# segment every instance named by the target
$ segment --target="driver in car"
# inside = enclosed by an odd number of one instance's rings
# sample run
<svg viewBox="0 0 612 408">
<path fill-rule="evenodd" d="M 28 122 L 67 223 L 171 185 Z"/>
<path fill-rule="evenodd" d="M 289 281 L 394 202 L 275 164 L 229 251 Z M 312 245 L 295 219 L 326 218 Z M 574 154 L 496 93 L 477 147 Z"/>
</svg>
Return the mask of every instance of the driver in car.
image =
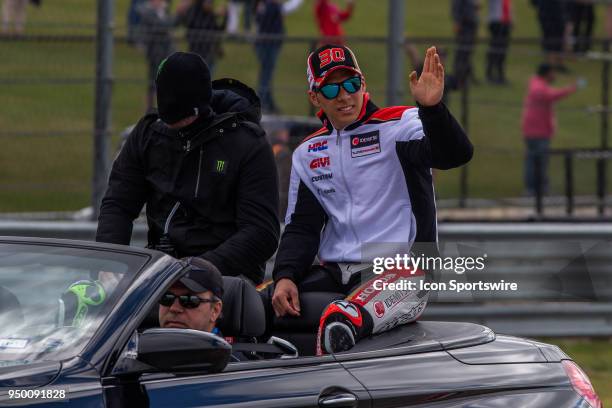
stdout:
<svg viewBox="0 0 612 408">
<path fill-rule="evenodd" d="M 159 301 L 159 322 L 161 328 L 182 328 L 210 332 L 214 334 L 221 335 L 216 325 L 217 320 L 221 314 L 222 309 L 223 285 L 223 279 L 218 269 L 208 261 L 200 258 L 192 258 L 187 262 L 193 267 L 190 271 L 172 285 Z"/>
</svg>

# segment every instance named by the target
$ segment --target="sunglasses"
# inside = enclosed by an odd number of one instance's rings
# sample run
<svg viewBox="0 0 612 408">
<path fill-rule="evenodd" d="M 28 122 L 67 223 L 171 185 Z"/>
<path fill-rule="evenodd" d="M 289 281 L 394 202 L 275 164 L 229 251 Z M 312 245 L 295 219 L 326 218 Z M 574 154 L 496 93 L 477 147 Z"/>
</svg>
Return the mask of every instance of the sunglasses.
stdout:
<svg viewBox="0 0 612 408">
<path fill-rule="evenodd" d="M 179 304 L 183 307 L 189 309 L 193 309 L 198 307 L 202 303 L 215 303 L 218 301 L 215 299 L 202 299 L 195 295 L 180 295 L 180 296 L 170 293 L 165 293 L 159 301 L 159 304 L 163 306 L 168 307 L 172 306 L 177 297 L 179 301 Z"/>
<path fill-rule="evenodd" d="M 361 88 L 361 76 L 354 76 L 343 81 L 339 83 L 329 83 L 322 86 L 317 90 L 327 99 L 334 99 L 339 95 L 340 91 L 340 87 L 344 88 L 347 93 L 352 94 L 358 92 Z"/>
</svg>

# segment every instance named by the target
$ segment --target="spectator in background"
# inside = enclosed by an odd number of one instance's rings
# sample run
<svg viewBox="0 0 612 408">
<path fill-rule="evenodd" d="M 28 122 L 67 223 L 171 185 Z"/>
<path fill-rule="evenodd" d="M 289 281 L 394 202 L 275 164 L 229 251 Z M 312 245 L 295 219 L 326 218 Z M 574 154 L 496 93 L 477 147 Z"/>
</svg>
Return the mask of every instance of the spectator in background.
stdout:
<svg viewBox="0 0 612 408">
<path fill-rule="evenodd" d="M 595 16 L 593 0 L 576 0 L 568 2 L 568 17 L 570 18 L 571 30 L 571 35 L 573 47 L 573 52 L 578 53 L 584 53 L 590 50 Z"/>
<path fill-rule="evenodd" d="M 259 77 L 258 93 L 260 97 L 263 111 L 267 113 L 278 113 L 279 109 L 274 100 L 272 90 L 272 82 L 277 60 L 281 50 L 283 41 L 283 37 L 285 33 L 284 16 L 296 10 L 301 4 L 303 0 L 290 0 L 284 3 L 279 0 L 259 0 L 256 7 L 257 39 L 255 43 L 255 51 L 260 66 Z"/>
<path fill-rule="evenodd" d="M 505 74 L 505 62 L 509 44 L 512 25 L 512 13 L 511 0 L 489 0 L 489 28 L 490 36 L 489 49 L 487 55 L 486 75 L 489 82 L 496 84 L 506 84 L 507 80 Z"/>
<path fill-rule="evenodd" d="M 254 0 L 230 0 L 228 3 L 228 11 L 227 32 L 231 34 L 239 33 L 240 17 L 243 8 L 244 10 L 244 20 L 243 27 L 245 32 L 249 32 L 251 28 L 252 16 L 254 5 Z"/>
<path fill-rule="evenodd" d="M 452 0 L 451 13 L 454 25 L 454 30 L 456 37 L 456 46 L 454 66 L 454 75 L 458 82 L 459 87 L 463 87 L 468 79 L 474 79 L 474 74 L 471 60 L 477 36 L 479 21 L 479 11 L 480 5 L 479 0 Z"/>
<path fill-rule="evenodd" d="M 562 72 L 567 72 L 567 68 L 563 64 L 563 54 L 562 54 L 564 42 L 565 23 L 564 6 L 563 1 L 553 0 L 531 0 L 533 5 L 536 7 L 542 35 L 542 48 L 546 56 L 547 62 L 554 68 Z"/>
<path fill-rule="evenodd" d="M 141 18 L 139 10 L 142 4 L 147 2 L 147 0 L 131 0 L 130 5 L 128 9 L 127 20 L 127 40 L 128 44 L 135 46 L 141 46 L 142 40 L 140 34 L 140 30 Z"/>
<path fill-rule="evenodd" d="M 24 32 L 26 17 L 26 8 L 29 0 L 4 0 L 2 7 L 2 32 L 6 34 L 15 34 L 20 35 Z"/>
<path fill-rule="evenodd" d="M 556 80 L 554 68 L 547 62 L 538 66 L 537 73 L 529 82 L 527 94 L 525 98 L 522 116 L 522 131 L 526 144 L 526 153 L 524 173 L 525 188 L 528 195 L 534 195 L 536 191 L 536 180 L 539 168 L 541 179 L 541 191 L 544 193 L 548 191 L 548 153 L 551 139 L 555 132 L 555 126 L 554 103 L 575 92 L 579 85 L 583 87 L 584 79 L 577 80 L 575 84 L 560 88 L 554 88 L 550 85 Z"/>
<path fill-rule="evenodd" d="M 223 51 L 221 42 L 223 32 L 225 31 L 227 20 L 227 11 L 224 7 L 218 10 L 214 10 L 214 0 L 182 0 L 177 10 L 177 15 L 180 24 L 185 25 L 187 29 L 186 36 L 189 47 L 189 51 L 200 55 L 206 62 L 213 76 L 217 59 L 223 57 Z"/>
<path fill-rule="evenodd" d="M 147 111 L 153 107 L 156 93 L 155 80 L 158 67 L 162 60 L 175 51 L 171 33 L 171 31 L 175 24 L 175 20 L 167 11 L 168 5 L 165 0 L 148 0 L 140 5 L 137 10 L 140 16 L 140 34 L 145 50 L 148 66 L 148 84 L 146 100 Z"/>
<path fill-rule="evenodd" d="M 342 10 L 330 0 L 317 0 L 314 8 L 315 17 L 320 33 L 323 38 L 319 41 L 319 46 L 327 43 L 344 44 L 344 33 L 341 24 L 350 18 L 354 10 L 354 0 L 347 0 L 346 8 Z"/>
<path fill-rule="evenodd" d="M 292 152 L 289 146 L 290 138 L 290 134 L 289 129 L 283 127 L 270 133 L 270 142 L 273 151 L 278 173 L 279 181 L 279 218 L 284 219 L 287 211 L 288 201 L 288 195 L 290 180 L 292 157 Z"/>
</svg>

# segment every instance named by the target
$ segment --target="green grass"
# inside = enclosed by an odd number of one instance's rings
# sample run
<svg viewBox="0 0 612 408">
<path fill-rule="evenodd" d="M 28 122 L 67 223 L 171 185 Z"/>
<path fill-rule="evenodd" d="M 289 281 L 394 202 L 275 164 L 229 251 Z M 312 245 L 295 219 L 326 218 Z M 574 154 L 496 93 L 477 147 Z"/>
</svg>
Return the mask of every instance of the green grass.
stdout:
<svg viewBox="0 0 612 408">
<path fill-rule="evenodd" d="M 92 127 L 94 101 L 95 47 L 90 42 L 0 41 L 0 55 L 4 56 L 0 69 L 0 126 L 2 133 L 3 148 L 0 152 L 0 211 L 73 210 L 88 205 L 90 198 Z M 521 191 L 523 148 L 520 130 L 521 104 L 528 79 L 541 59 L 538 47 L 513 45 L 508 59 L 508 75 L 512 85 L 505 88 L 482 85 L 471 89 L 469 132 L 476 148 L 476 155 L 469 167 L 469 194 L 473 197 L 498 197 L 519 195 Z M 589 79 L 589 88 L 560 103 L 558 107 L 559 130 L 553 145 L 557 147 L 595 147 L 599 145 L 599 116 L 586 113 L 584 108 L 600 102 L 601 63 L 579 60 L 568 63 L 572 71 Z M 118 42 L 114 50 L 114 79 L 112 111 L 113 151 L 116 146 L 120 131 L 137 120 L 144 112 L 146 67 L 141 51 Z M 29 7 L 27 32 L 40 35 L 94 35 L 95 3 L 78 0 L 58 0 L 46 3 L 39 9 Z M 305 60 L 310 44 L 306 42 L 286 42 L 279 60 L 275 81 L 275 96 L 286 114 L 308 115 L 309 108 L 305 93 Z M 411 38 L 452 36 L 448 0 L 438 0 L 431 2 L 406 1 L 406 35 Z M 385 97 L 387 48 L 383 41 L 350 41 L 367 76 L 368 89 L 377 103 L 383 106 Z M 344 26 L 348 35 L 382 38 L 387 35 L 388 1 L 359 0 L 353 18 Z M 258 70 L 252 46 L 246 43 L 225 43 L 225 56 L 218 64 L 216 75 L 236 77 L 252 86 L 256 86 Z M 305 0 L 300 10 L 286 19 L 289 36 L 315 36 L 316 30 L 312 14 L 313 0 Z M 534 11 L 527 1 L 516 1 L 514 37 L 537 37 L 539 33 Z M 576 187 L 579 194 L 593 194 L 595 190 L 594 163 L 588 160 L 577 166 Z M 442 198 L 457 197 L 459 170 L 436 173 L 437 193 Z M 115 33 L 124 35 L 128 0 L 116 0 L 115 5 Z M 551 172 L 553 192 L 562 192 L 563 170 L 559 160 L 553 160 Z M 481 45 L 473 59 L 478 78 L 483 78 L 485 47 Z M 451 109 L 459 117 L 459 95 L 451 95 Z M 445 64 L 452 71 L 452 44 L 446 44 L 449 54 Z M 487 29 L 482 23 L 479 37 L 486 39 Z M 417 45 L 422 53 L 427 44 L 418 41 Z M 595 32 L 601 33 L 603 25 L 599 20 Z M 406 91 L 405 104 L 414 104 Z M 37 136 L 50 133 L 58 136 L 52 137 Z M 560 83 L 568 83 L 569 78 L 561 78 Z M 178 49 L 186 49 L 185 43 L 181 42 Z M 410 70 L 407 60 L 406 79 Z"/>
<path fill-rule="evenodd" d="M 612 341 L 608 340 L 595 340 L 591 341 L 585 340 L 570 340 L 546 339 L 545 342 L 551 343 L 557 345 L 576 362 L 580 365 L 583 370 L 587 373 L 595 389 L 602 401 L 604 407 L 612 406 L 612 390 L 610 386 L 612 383 Z"/>
</svg>

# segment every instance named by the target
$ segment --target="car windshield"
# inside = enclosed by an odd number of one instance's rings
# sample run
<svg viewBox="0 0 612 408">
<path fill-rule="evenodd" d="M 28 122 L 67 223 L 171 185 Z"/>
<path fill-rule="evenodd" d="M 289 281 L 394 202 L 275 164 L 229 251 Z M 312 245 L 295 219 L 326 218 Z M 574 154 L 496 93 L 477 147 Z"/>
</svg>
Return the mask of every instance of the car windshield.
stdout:
<svg viewBox="0 0 612 408">
<path fill-rule="evenodd" d="M 78 247 L 0 243 L 0 366 L 27 364 L 45 360 L 61 360 L 78 354 L 111 310 L 119 297 L 148 260 L 148 256 Z"/>
</svg>

